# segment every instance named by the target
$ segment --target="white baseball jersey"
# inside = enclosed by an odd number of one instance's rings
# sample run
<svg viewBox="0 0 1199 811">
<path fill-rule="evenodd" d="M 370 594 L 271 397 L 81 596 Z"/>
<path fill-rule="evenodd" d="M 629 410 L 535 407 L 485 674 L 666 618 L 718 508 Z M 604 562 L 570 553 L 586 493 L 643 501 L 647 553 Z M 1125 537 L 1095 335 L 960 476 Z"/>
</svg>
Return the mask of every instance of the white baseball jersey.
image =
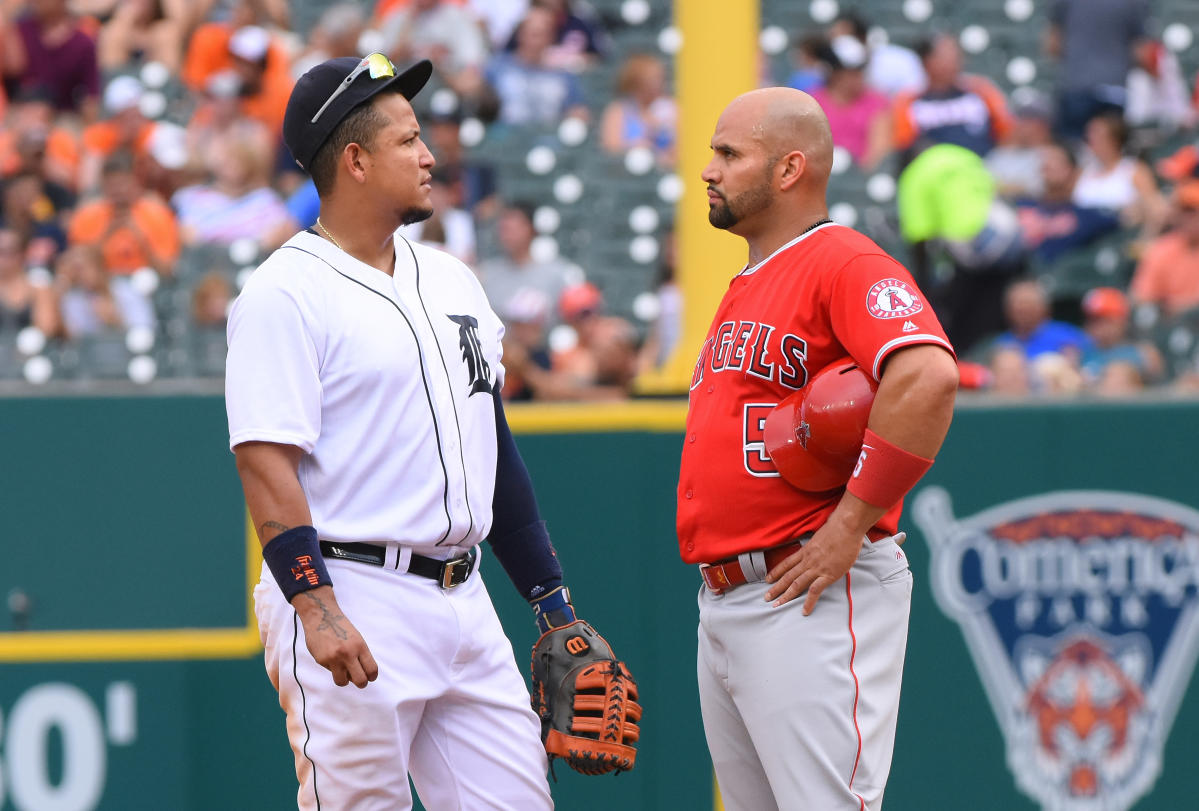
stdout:
<svg viewBox="0 0 1199 811">
<path fill-rule="evenodd" d="M 362 263 L 311 232 L 301 232 L 273 253 L 251 276 L 230 313 L 226 392 L 231 447 L 250 440 L 289 444 L 304 450 L 298 473 L 318 534 L 327 541 L 380 543 L 386 549 L 385 566 L 329 558 L 327 564 L 340 608 L 365 639 L 379 665 L 379 678 L 364 689 L 337 686 L 307 650 L 302 624 L 265 566 L 253 598 L 269 677 L 277 688 L 296 765 L 299 809 L 410 810 L 409 772 L 426 808 L 517 808 L 542 811 L 552 809 L 540 725 L 479 571 L 452 591 L 406 570 L 412 551 L 444 559 L 480 542 L 490 531 L 497 456 L 493 386 L 502 382 L 501 327 L 472 271 L 448 254 L 395 237 L 396 264 L 393 277 Z"/>
<path fill-rule="evenodd" d="M 490 527 L 496 465 L 495 416 L 491 388 L 503 379 L 501 352 L 502 324 L 491 309 L 473 272 L 450 255 L 397 237 L 395 276 L 390 276 L 351 257 L 308 230 L 293 237 L 254 272 L 234 304 L 229 320 L 226 392 L 231 447 L 250 440 L 296 445 L 305 451 L 298 474 L 321 538 L 334 541 L 399 542 L 419 550 L 450 546 L 471 547 L 485 538 Z"/>
</svg>

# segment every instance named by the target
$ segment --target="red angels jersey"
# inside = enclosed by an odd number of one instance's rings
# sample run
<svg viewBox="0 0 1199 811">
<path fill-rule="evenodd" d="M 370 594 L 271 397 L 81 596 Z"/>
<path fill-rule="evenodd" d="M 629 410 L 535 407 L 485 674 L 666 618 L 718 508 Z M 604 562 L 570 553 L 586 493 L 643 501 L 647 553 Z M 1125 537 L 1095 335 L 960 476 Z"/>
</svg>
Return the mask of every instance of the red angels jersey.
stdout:
<svg viewBox="0 0 1199 811">
<path fill-rule="evenodd" d="M 805 386 L 810 375 L 848 355 L 877 380 L 884 361 L 895 350 L 916 344 L 936 344 L 954 352 L 930 306 L 906 269 L 863 234 L 829 222 L 804 233 L 732 279 L 713 320 L 692 375 L 677 497 L 677 531 L 682 559 L 688 563 L 714 562 L 745 552 L 782 544 L 822 526 L 840 500 L 843 490 L 809 495 L 784 481 L 765 452 L 763 434 L 766 416 L 783 398 Z M 895 534 L 902 506 L 897 504 L 875 525 L 871 537 Z"/>
</svg>

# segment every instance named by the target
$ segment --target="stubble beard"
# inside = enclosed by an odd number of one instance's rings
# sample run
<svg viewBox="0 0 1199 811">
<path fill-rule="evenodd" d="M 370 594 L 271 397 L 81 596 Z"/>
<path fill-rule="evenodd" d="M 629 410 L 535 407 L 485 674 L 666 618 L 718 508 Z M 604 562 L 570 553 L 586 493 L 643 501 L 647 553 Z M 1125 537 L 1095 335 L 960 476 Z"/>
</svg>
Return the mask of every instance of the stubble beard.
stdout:
<svg viewBox="0 0 1199 811">
<path fill-rule="evenodd" d="M 747 217 L 760 211 L 769 206 L 771 199 L 771 191 L 768 183 L 763 183 L 744 192 L 731 200 L 721 197 L 721 202 L 710 207 L 708 217 L 711 225 L 722 230 L 730 230 Z"/>
<path fill-rule="evenodd" d="M 422 207 L 410 207 L 403 212 L 401 219 L 403 225 L 409 225 L 429 219 L 434 213 L 432 206 L 424 206 Z"/>
</svg>

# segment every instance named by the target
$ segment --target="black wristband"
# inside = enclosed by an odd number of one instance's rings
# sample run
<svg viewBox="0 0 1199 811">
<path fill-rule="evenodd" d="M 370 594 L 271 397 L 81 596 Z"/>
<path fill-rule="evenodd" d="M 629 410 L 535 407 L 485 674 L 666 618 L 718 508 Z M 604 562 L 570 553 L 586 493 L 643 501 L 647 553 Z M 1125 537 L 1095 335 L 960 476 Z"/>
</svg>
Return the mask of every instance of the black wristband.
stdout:
<svg viewBox="0 0 1199 811">
<path fill-rule="evenodd" d="M 318 532 L 311 526 L 298 526 L 281 533 L 263 547 L 263 557 L 288 603 L 297 595 L 305 591 L 332 584 L 319 547 Z"/>
</svg>

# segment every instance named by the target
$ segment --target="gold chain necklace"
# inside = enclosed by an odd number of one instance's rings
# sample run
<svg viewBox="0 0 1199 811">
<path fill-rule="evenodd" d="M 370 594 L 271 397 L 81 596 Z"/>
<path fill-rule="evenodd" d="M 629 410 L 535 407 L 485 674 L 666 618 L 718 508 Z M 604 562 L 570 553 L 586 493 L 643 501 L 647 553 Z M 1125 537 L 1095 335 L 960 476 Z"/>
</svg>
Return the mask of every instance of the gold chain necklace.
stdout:
<svg viewBox="0 0 1199 811">
<path fill-rule="evenodd" d="M 345 250 L 321 222 L 319 216 L 316 220 L 316 224 L 329 240 L 340 250 L 345 251 Z"/>
</svg>

